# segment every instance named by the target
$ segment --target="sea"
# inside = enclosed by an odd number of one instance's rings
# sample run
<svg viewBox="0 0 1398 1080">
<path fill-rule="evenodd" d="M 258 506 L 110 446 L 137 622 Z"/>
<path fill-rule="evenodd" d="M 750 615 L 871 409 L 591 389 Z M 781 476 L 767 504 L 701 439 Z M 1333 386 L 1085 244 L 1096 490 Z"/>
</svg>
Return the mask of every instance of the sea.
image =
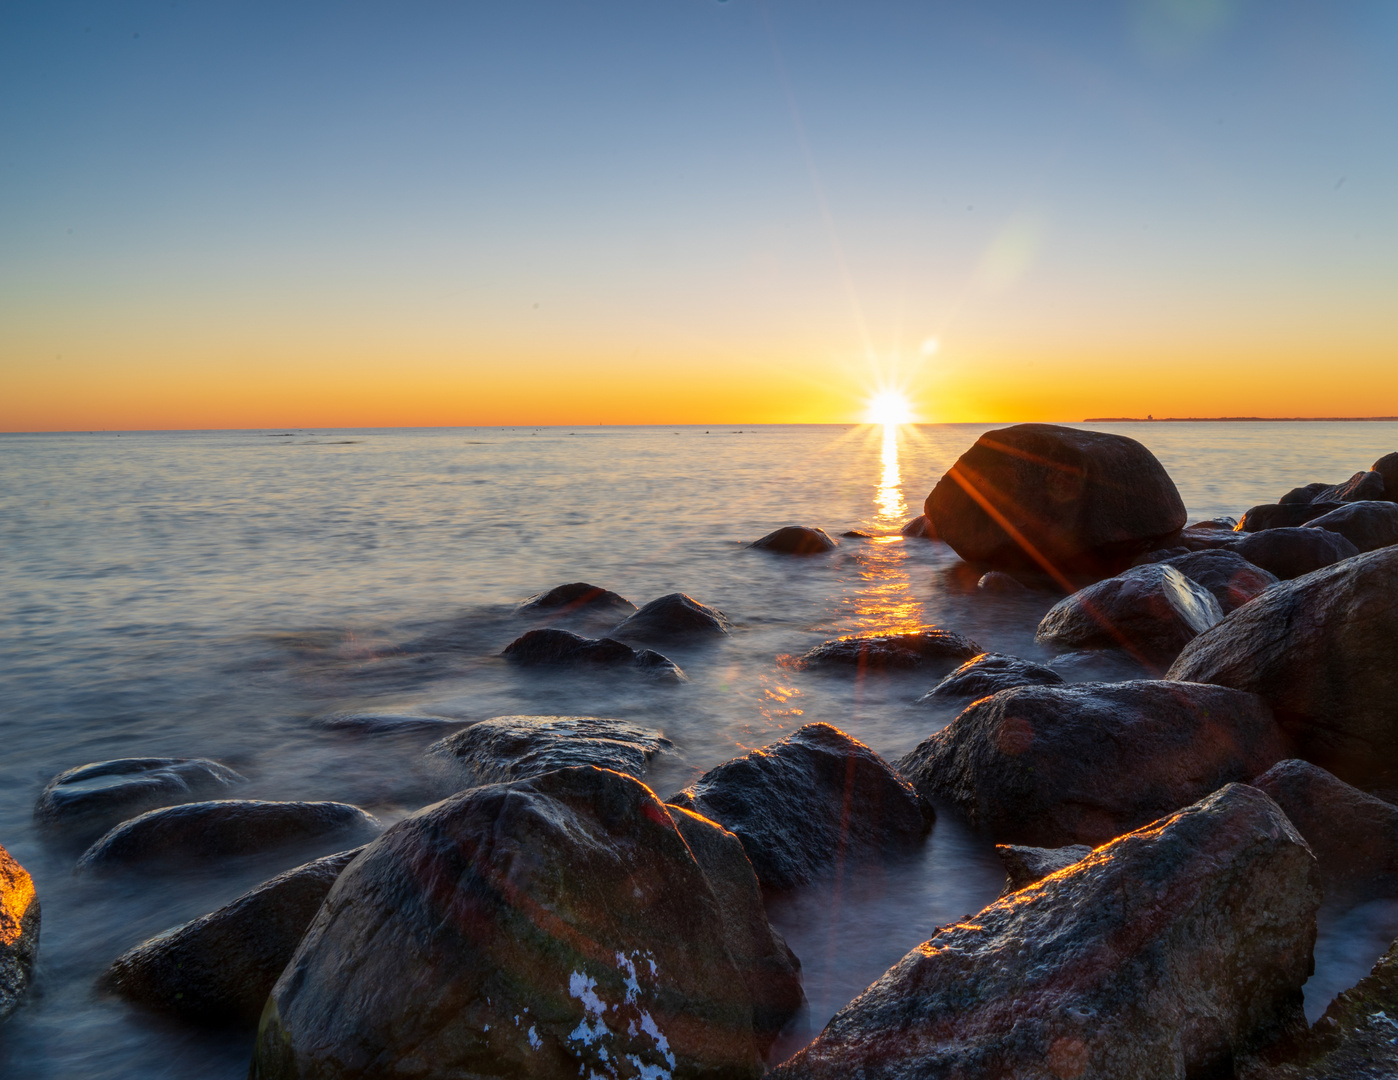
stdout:
<svg viewBox="0 0 1398 1080">
<path fill-rule="evenodd" d="M 646 781 L 665 798 L 713 766 L 815 721 L 830 722 L 894 760 L 953 718 L 915 702 L 934 680 L 923 674 L 856 679 L 793 669 L 791 658 L 836 635 L 937 626 L 962 632 L 987 649 L 1047 661 L 1033 630 L 1053 597 L 978 593 L 975 573 L 944 544 L 900 535 L 942 473 L 991 425 L 590 427 L 0 434 L 0 842 L 32 873 L 42 906 L 41 948 L 33 994 L 0 1030 L 0 1076 L 32 1078 L 241 1078 L 247 1075 L 251 1035 L 189 1026 L 133 1007 L 101 990 L 99 977 L 115 957 L 146 938 L 217 907 L 269 876 L 331 847 L 94 880 L 74 874 L 76 851 L 45 841 L 31 819 L 36 796 L 55 773 L 89 762 L 132 756 L 212 757 L 250 778 L 240 797 L 351 801 L 390 823 L 448 794 L 422 754 L 440 732 L 338 722 L 346 717 L 412 716 L 469 722 L 502 715 L 588 715 L 631 719 L 662 731 L 676 750 L 657 759 Z M 990 845 L 943 812 L 922 850 L 908 861 L 818 884 L 772 904 L 770 915 L 802 962 L 809 1013 L 787 1041 L 793 1050 L 910 948 L 997 897 L 1005 878 Z M 1131 436 L 1150 447 L 1176 481 L 1193 520 L 1234 515 L 1310 481 L 1338 482 L 1398 447 L 1398 423 L 1136 423 L 1080 425 Z M 619 672 L 586 674 L 513 669 L 498 654 L 535 622 L 515 611 L 525 597 L 576 580 L 612 589 L 638 604 L 677 590 L 724 612 L 735 626 L 726 640 L 663 649 L 689 677 L 675 686 Z M 1324 915 L 1305 1006 L 1313 1019 L 1398 936 L 1398 903 L 1380 902 Z M 787 523 L 822 527 L 840 542 L 830 555 L 791 559 L 749 548 L 749 542 Z"/>
</svg>

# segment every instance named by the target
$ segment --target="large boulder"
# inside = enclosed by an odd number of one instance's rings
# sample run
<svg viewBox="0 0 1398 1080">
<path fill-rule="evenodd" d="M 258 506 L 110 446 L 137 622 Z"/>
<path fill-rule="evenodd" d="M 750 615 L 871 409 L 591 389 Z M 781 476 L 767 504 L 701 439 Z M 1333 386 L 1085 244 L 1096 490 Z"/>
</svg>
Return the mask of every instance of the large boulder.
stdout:
<svg viewBox="0 0 1398 1080">
<path fill-rule="evenodd" d="M 0 1022 L 9 1017 L 29 989 L 38 952 L 40 928 L 40 906 L 31 876 L 4 848 L 0 845 Z"/>
<path fill-rule="evenodd" d="M 907 538 L 934 540 L 938 539 L 935 527 L 928 516 L 924 513 L 906 522 L 900 529 L 900 534 Z"/>
<path fill-rule="evenodd" d="M 1240 533 L 1251 533 L 1274 529 L 1299 527 L 1325 514 L 1346 505 L 1340 501 L 1326 501 L 1320 502 L 1296 502 L 1281 504 L 1264 504 L 1250 508 L 1245 512 L 1235 530 Z"/>
<path fill-rule="evenodd" d="M 1160 564 L 1173 568 L 1211 593 L 1225 615 L 1253 599 L 1279 580 L 1275 575 L 1249 562 L 1235 551 L 1219 549 L 1196 551 L 1163 559 Z"/>
<path fill-rule="evenodd" d="M 1298 527 L 1294 528 L 1273 528 L 1249 535 L 1233 546 L 1232 550 L 1248 561 L 1268 571 L 1283 581 L 1290 580 L 1357 555 L 1359 551 L 1350 541 L 1340 534 L 1323 529 Z"/>
<path fill-rule="evenodd" d="M 1299 835 L 1267 795 L 1244 785 L 1231 785 L 1198 803 L 1094 852 L 1071 868 L 1002 898 L 974 916 L 946 927 L 912 951 L 834 1017 L 814 1042 L 771 1074 L 772 1080 L 968 1080 L 985 1077 L 1096 1080 L 1232 1077 L 1234 1059 L 1304 1028 L 1301 987 L 1310 973 L 1320 891 L 1314 859 Z"/>
<path fill-rule="evenodd" d="M 1376 777 L 1398 774 L 1398 636 L 1398 548 L 1391 547 L 1351 558 L 1293 581 L 1280 583 L 1191 642 L 1172 666 L 1168 678 L 1217 684 L 1257 693 L 1268 701 L 1299 755 L 1326 768 L 1344 780 L 1361 785 Z"/>
<path fill-rule="evenodd" d="M 1121 648 L 1151 665 L 1168 666 L 1188 641 L 1223 618 L 1223 612 L 1211 593 L 1170 566 L 1154 563 L 1132 568 L 1118 576 L 1095 583 L 1065 597 L 1044 615 L 1035 634 L 1039 643 L 1065 650 L 1104 648 Z"/>
<path fill-rule="evenodd" d="M 1094 849 L 1087 845 L 1069 845 L 1057 848 L 1045 848 L 1022 845 L 1002 845 L 996 845 L 996 853 L 1005 867 L 1007 874 L 1005 893 L 1016 891 L 1077 863 L 1090 854 Z"/>
<path fill-rule="evenodd" d="M 905 633 L 859 635 L 830 640 L 813 648 L 799 658 L 798 666 L 825 669 L 848 669 L 861 673 L 892 670 L 909 670 L 940 667 L 944 671 L 985 652 L 976 642 L 956 632 L 938 629 L 926 629 Z"/>
<path fill-rule="evenodd" d="M 1308 523 L 1307 528 L 1323 529 L 1341 535 L 1351 542 L 1360 553 L 1398 544 L 1398 506 L 1394 502 L 1370 500 L 1351 502 L 1340 508 L 1329 512 Z"/>
<path fill-rule="evenodd" d="M 786 526 L 765 535 L 751 544 L 752 548 L 782 554 L 802 555 L 821 554 L 833 550 L 838 545 L 823 529 L 800 526 Z"/>
<path fill-rule="evenodd" d="M 45 829 L 76 840 L 93 840 L 117 824 L 150 809 L 224 795 L 246 780 L 239 773 L 211 760 L 181 758 L 125 758 L 92 763 L 64 771 L 52 778 L 42 791 L 33 810 L 36 821 Z"/>
<path fill-rule="evenodd" d="M 636 650 L 623 642 L 610 638 L 590 639 L 556 627 L 529 631 L 506 646 L 501 655 L 509 662 L 522 666 L 537 666 L 623 668 L 633 669 L 645 675 L 672 682 L 685 681 L 683 673 L 675 663 L 661 654 L 649 649 Z"/>
<path fill-rule="evenodd" d="M 1174 484 L 1154 455 L 1137 441 L 1118 435 L 1045 424 L 1023 424 L 984 433 L 941 479 L 926 500 L 925 511 L 940 538 L 968 562 L 1059 574 L 1115 572 L 1155 540 L 1181 529 L 1186 523 L 1185 507 Z"/>
<path fill-rule="evenodd" d="M 987 696 L 1005 689 L 1023 685 L 1061 685 L 1065 681 L 1059 673 L 1048 667 L 1013 656 L 991 653 L 984 653 L 967 662 L 946 676 L 920 699 L 918 704 L 933 704 L 945 702 L 963 702 Z"/>
<path fill-rule="evenodd" d="M 672 748 L 672 743 L 658 732 L 626 721 L 586 716 L 505 716 L 479 722 L 429 746 L 426 753 L 430 761 L 448 774 L 460 788 L 522 779 L 564 767 L 592 765 L 641 778 L 655 754 Z"/>
<path fill-rule="evenodd" d="M 146 812 L 115 827 L 89 848 L 77 863 L 78 872 L 98 872 L 150 862 L 182 863 L 193 860 L 243 855 L 293 845 L 355 839 L 363 842 L 382 828 L 376 818 L 355 806 L 337 802 L 287 802 L 248 800 L 218 800 L 167 807 Z"/>
<path fill-rule="evenodd" d="M 340 873 L 363 849 L 357 848 L 321 858 L 275 876 L 215 911 L 164 932 L 132 948 L 115 960 L 102 979 L 105 987 L 142 1006 L 204 1024 L 255 1027 L 270 992 Z"/>
<path fill-rule="evenodd" d="M 1398 451 L 1384 455 L 1375 462 L 1371 470 L 1381 475 L 1384 481 L 1384 498 L 1390 501 L 1398 502 Z"/>
<path fill-rule="evenodd" d="M 615 638 L 645 641 L 683 641 L 721 637 L 729 633 L 730 624 L 724 613 L 696 601 L 684 593 L 671 593 L 653 600 L 642 607 L 633 615 L 614 627 L 611 633 Z"/>
<path fill-rule="evenodd" d="M 557 586 L 543 593 L 533 595 L 520 603 L 517 610 L 520 614 L 532 616 L 552 616 L 575 615 L 590 617 L 623 618 L 637 610 L 636 606 L 617 593 L 583 582 L 576 582 Z"/>
<path fill-rule="evenodd" d="M 715 885 L 674 819 L 646 786 L 617 772 L 585 767 L 559 770 L 515 783 L 474 788 L 424 809 L 394 825 L 342 874 L 272 992 L 261 1022 L 251 1073 L 252 1080 L 364 1080 L 392 1075 L 418 1078 L 627 1076 L 758 1077 L 762 1071 L 749 975 L 735 959 L 730 928 L 757 920 L 760 911 L 725 912 L 723 902 L 742 891 Z"/>
<path fill-rule="evenodd" d="M 951 802 L 995 842 L 1050 847 L 1078 844 L 1098 845 L 1193 802 L 1232 781 L 1247 781 L 1289 754 L 1267 704 L 1255 694 L 1194 683 L 1143 681 L 1014 688 L 972 704 L 945 728 L 929 737 L 896 765 L 925 797 Z"/>
<path fill-rule="evenodd" d="M 838 863 L 865 861 L 886 853 L 909 850 L 921 842 L 932 825 L 933 809 L 873 750 L 830 725 L 818 723 L 803 726 L 787 738 L 715 767 L 668 801 L 718 822 L 738 836 L 764 888 L 784 890 L 808 883 Z"/>
</svg>

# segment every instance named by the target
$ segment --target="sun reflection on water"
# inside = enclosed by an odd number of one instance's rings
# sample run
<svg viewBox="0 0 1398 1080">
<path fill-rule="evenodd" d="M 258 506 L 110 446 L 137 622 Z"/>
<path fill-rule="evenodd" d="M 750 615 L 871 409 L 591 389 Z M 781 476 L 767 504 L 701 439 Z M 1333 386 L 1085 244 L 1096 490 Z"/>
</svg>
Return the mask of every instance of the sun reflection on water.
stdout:
<svg viewBox="0 0 1398 1080">
<path fill-rule="evenodd" d="M 907 506 L 902 493 L 899 463 L 899 447 L 900 425 L 886 424 L 883 428 L 883 437 L 881 455 L 882 474 L 875 499 L 880 524 L 888 527 L 899 528 L 908 515 Z"/>
</svg>

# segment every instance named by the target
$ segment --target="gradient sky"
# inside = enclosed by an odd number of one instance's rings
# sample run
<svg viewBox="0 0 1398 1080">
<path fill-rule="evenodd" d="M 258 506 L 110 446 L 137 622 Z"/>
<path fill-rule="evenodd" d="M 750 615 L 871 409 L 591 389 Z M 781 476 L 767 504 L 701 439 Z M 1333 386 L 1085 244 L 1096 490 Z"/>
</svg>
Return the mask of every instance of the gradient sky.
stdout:
<svg viewBox="0 0 1398 1080">
<path fill-rule="evenodd" d="M 0 429 L 851 421 L 880 386 L 903 386 L 925 421 L 1063 419 L 1105 415 L 1398 415 L 1398 3 L 1207 0 L 910 2 L 790 0 L 449 3 L 420 2 L 0 3 Z"/>
</svg>

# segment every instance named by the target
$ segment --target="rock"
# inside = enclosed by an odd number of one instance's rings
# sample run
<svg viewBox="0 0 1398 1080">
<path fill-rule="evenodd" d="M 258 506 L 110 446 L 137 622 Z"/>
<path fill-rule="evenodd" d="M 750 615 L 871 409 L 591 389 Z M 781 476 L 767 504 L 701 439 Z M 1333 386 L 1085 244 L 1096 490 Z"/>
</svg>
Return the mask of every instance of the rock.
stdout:
<svg viewBox="0 0 1398 1080">
<path fill-rule="evenodd" d="M 1368 898 L 1398 894 L 1398 807 L 1343 782 L 1322 768 L 1300 759 L 1289 759 L 1279 762 L 1251 782 L 1275 800 L 1312 849 L 1320 867 L 1327 897 Z"/>
<path fill-rule="evenodd" d="M 562 629 L 547 628 L 528 631 L 507 646 L 501 654 L 508 661 L 523 666 L 568 666 L 636 669 L 644 674 L 668 681 L 684 681 L 686 677 L 676 663 L 661 654 L 648 649 L 637 650 L 613 638 L 590 639 Z"/>
<path fill-rule="evenodd" d="M 781 891 L 808 883 L 840 861 L 863 862 L 886 853 L 909 850 L 919 844 L 932 825 L 932 809 L 875 751 L 828 724 L 818 723 L 803 726 L 787 738 L 715 767 L 667 801 L 716 821 L 737 835 L 763 887 Z"/>
<path fill-rule="evenodd" d="M 909 538 L 938 539 L 936 530 L 928 516 L 924 513 L 912 519 L 903 525 L 900 530 L 901 535 Z"/>
<path fill-rule="evenodd" d="M 1170 670 L 1169 678 L 1219 684 L 1255 692 L 1267 700 L 1301 756 L 1330 770 L 1342 779 L 1363 786 L 1366 778 L 1398 772 L 1398 667 L 1393 660 L 1398 643 L 1398 548 L 1386 548 L 1351 558 L 1301 578 L 1275 586 L 1190 643 Z"/>
<path fill-rule="evenodd" d="M 593 765 L 642 778 L 653 756 L 674 746 L 656 731 L 625 721 L 584 716 L 505 716 L 479 722 L 428 747 L 426 755 L 449 773 L 460 788 L 522 779 L 565 767 Z"/>
<path fill-rule="evenodd" d="M 1235 530 L 1241 533 L 1250 533 L 1279 528 L 1299 527 L 1345 504 L 1337 501 L 1279 504 L 1265 504 L 1253 507 L 1246 511 Z"/>
<path fill-rule="evenodd" d="M 1148 563 L 1082 589 L 1060 600 L 1040 621 L 1035 640 L 1062 649 L 1121 648 L 1150 664 L 1168 666 L 1188 641 L 1223 618 L 1222 609 L 1209 591 L 1168 565 Z"/>
<path fill-rule="evenodd" d="M 1355 474 L 1347 481 L 1316 493 L 1311 502 L 1320 502 L 1335 501 L 1348 503 L 1383 499 L 1386 493 L 1386 478 L 1378 471 L 1362 471 Z"/>
<path fill-rule="evenodd" d="M 1069 683 L 1100 682 L 1121 682 L 1158 677 L 1159 669 L 1152 665 L 1145 665 L 1139 657 L 1120 649 L 1099 649 L 1065 653 L 1054 657 L 1047 665 Z"/>
<path fill-rule="evenodd" d="M 862 530 L 854 529 L 844 531 L 840 534 L 842 537 L 849 538 L 865 539 L 872 538 L 873 534 Z"/>
<path fill-rule="evenodd" d="M 583 582 L 576 582 L 555 587 L 545 592 L 529 597 L 518 606 L 517 611 L 522 614 L 532 615 L 553 614 L 575 614 L 613 618 L 624 617 L 636 611 L 636 606 L 617 593 Z"/>
<path fill-rule="evenodd" d="M 1371 551 L 1398 543 L 1398 506 L 1392 501 L 1370 501 L 1350 502 L 1315 519 L 1307 524 L 1307 528 L 1322 529 L 1341 535 L 1351 542 L 1360 553 Z"/>
<path fill-rule="evenodd" d="M 1381 475 L 1384 481 L 1384 498 L 1390 501 L 1398 501 L 1398 451 L 1383 456 L 1374 463 L 1371 471 L 1376 472 Z"/>
<path fill-rule="evenodd" d="M 1172 567 L 1189 579 L 1208 590 L 1218 602 L 1223 614 L 1227 614 L 1253 599 L 1279 580 L 1275 575 L 1249 562 L 1235 551 L 1215 549 L 1199 551 L 1162 560 L 1164 565 Z"/>
<path fill-rule="evenodd" d="M 1180 529 L 1187 519 L 1178 490 L 1156 458 L 1139 442 L 1119 435 L 1044 424 L 1024 424 L 984 433 L 942 478 L 926 500 L 925 511 L 940 536 L 965 560 L 1004 569 L 1023 569 L 1063 574 L 1115 572 L 1157 539 Z"/>
<path fill-rule="evenodd" d="M 855 668 L 861 673 L 872 671 L 917 669 L 929 666 L 946 668 L 972 658 L 984 652 L 975 642 L 955 632 L 937 629 L 926 629 L 921 631 L 899 634 L 858 635 L 828 641 L 806 652 L 798 661 L 799 666 L 815 668 Z"/>
<path fill-rule="evenodd" d="M 699 603 L 683 593 L 672 593 L 653 600 L 612 630 L 614 637 L 648 641 L 684 641 L 689 639 L 725 636 L 729 631 L 730 623 L 722 612 Z"/>
<path fill-rule="evenodd" d="M 1230 1077 L 1234 1059 L 1304 1027 L 1301 987 L 1311 970 L 1319 894 L 1314 859 L 1271 799 L 1246 785 L 1231 785 L 1206 799 L 1094 852 L 1071 869 L 1002 898 L 973 917 L 946 927 L 912 951 L 831 1020 L 816 1041 L 770 1074 L 772 1080 L 946 1080 L 996 1077 L 1099 1080 Z"/>
<path fill-rule="evenodd" d="M 318 726 L 330 731 L 366 736 L 429 733 L 438 733 L 459 729 L 471 722 L 467 720 L 409 714 L 381 713 L 338 713 L 319 718 L 316 722 Z"/>
<path fill-rule="evenodd" d="M 85 852 L 77 864 L 78 872 L 100 872 L 137 864 L 159 861 L 174 863 L 247 854 L 289 845 L 352 837 L 364 839 L 380 830 L 379 822 L 360 808 L 340 802 L 287 802 L 244 800 L 220 800 L 185 804 L 148 811 L 113 828 Z"/>
<path fill-rule="evenodd" d="M 559 770 L 510 784 L 473 788 L 424 809 L 394 825 L 343 872 L 273 990 L 260 1027 L 250 1076 L 255 1080 L 412 1076 L 422 1080 L 492 1076 L 533 1077 L 624 1076 L 757 1078 L 762 1072 L 747 972 L 740 970 L 729 945 L 738 923 L 756 920 L 756 911 L 728 914 L 713 884 L 664 805 L 640 782 L 611 771 L 585 767 Z"/>
<path fill-rule="evenodd" d="M 1317 496 L 1320 492 L 1328 490 L 1331 486 L 1321 482 L 1314 482 L 1301 487 L 1291 489 L 1277 501 L 1279 505 L 1305 505 L 1315 501 Z"/>
<path fill-rule="evenodd" d="M 29 989 L 38 952 L 40 929 L 40 906 L 31 877 L 4 847 L 0 845 L 0 1022 L 8 1017 L 17 1007 Z"/>
<path fill-rule="evenodd" d="M 980 577 L 977 582 L 976 587 L 980 592 L 1003 595 L 1022 595 L 1030 592 L 1029 588 L 1013 576 L 1002 571 L 989 571 Z"/>
<path fill-rule="evenodd" d="M 134 947 L 115 960 L 102 979 L 104 987 L 140 1005 L 206 1024 L 255 1027 L 271 990 L 340 873 L 362 851 L 363 847 L 327 856 L 277 875 L 213 912 L 169 930 Z"/>
<path fill-rule="evenodd" d="M 1217 686 L 1144 680 L 1136 682 L 1017 687 L 978 701 L 895 764 L 925 798 L 949 801 L 995 842 L 1058 848 L 1070 844 L 1099 845 L 1193 802 L 1232 781 L 1249 781 L 1289 754 L 1270 710 L 1259 696 Z"/>
<path fill-rule="evenodd" d="M 996 846 L 996 852 L 1007 870 L 1007 882 L 1005 894 L 1021 889 L 1080 861 L 1092 852 L 1093 848 L 1087 845 L 1070 845 L 1058 848 L 1046 848 L 1003 844 Z"/>
<path fill-rule="evenodd" d="M 822 529 L 799 526 L 787 526 L 770 533 L 753 542 L 750 546 L 755 549 L 763 550 L 784 554 L 803 555 L 820 554 L 833 550 L 837 542 Z"/>
<path fill-rule="evenodd" d="M 1232 548 L 1235 552 L 1250 562 L 1268 571 L 1284 581 L 1293 579 L 1359 554 L 1358 549 L 1345 537 L 1325 529 L 1299 528 L 1274 528 L 1247 536 Z"/>
<path fill-rule="evenodd" d="M 1237 520 L 1230 516 L 1221 516 L 1203 520 L 1190 524 L 1185 531 L 1206 531 L 1210 530 L 1233 531 L 1237 526 Z"/>
<path fill-rule="evenodd" d="M 245 778 L 233 770 L 211 760 L 179 758 L 124 758 L 88 764 L 59 773 L 48 782 L 37 800 L 34 811 L 35 820 L 47 830 L 60 831 L 76 839 L 93 840 L 117 824 L 150 809 L 218 796 L 245 782 Z"/>
<path fill-rule="evenodd" d="M 1024 685 L 1060 685 L 1065 681 L 1060 674 L 1052 669 L 1017 657 L 992 653 L 985 653 L 967 662 L 945 677 L 919 700 L 919 704 L 972 700 L 990 695 L 1004 689 Z"/>
</svg>

